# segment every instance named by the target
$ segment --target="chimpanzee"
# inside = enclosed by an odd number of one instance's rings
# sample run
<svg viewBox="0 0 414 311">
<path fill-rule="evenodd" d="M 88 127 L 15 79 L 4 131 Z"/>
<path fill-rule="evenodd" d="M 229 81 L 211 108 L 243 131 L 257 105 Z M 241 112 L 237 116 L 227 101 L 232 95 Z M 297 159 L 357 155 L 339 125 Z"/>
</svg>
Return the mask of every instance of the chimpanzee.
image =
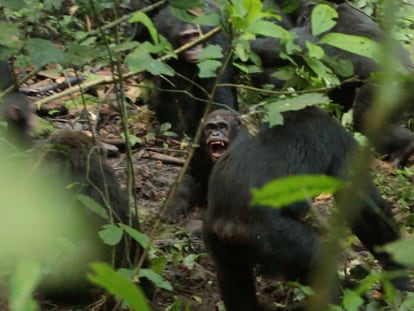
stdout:
<svg viewBox="0 0 414 311">
<path fill-rule="evenodd" d="M 2 114 L 2 118 L 7 122 L 7 128 L 5 132 L 5 138 L 14 145 L 19 148 L 25 149 L 31 146 L 33 125 L 35 118 L 35 109 L 33 104 L 21 93 L 19 91 L 13 90 L 0 100 Z M 14 84 L 14 77 L 7 61 L 5 60 L 0 61 L 0 74 L 1 78 L 0 83 L 0 92 L 3 91 Z"/>
<path fill-rule="evenodd" d="M 339 15 L 334 26 L 328 33 L 341 33 L 366 37 L 380 43 L 384 37 L 384 33 L 377 24 L 364 14 L 343 1 L 332 1 L 339 4 L 334 5 Z M 372 104 L 373 98 L 372 94 L 375 89 L 373 85 L 364 87 L 358 97 L 357 90 L 363 85 L 360 81 L 341 85 L 329 94 L 333 102 L 340 104 L 346 109 L 353 107 L 353 117 L 356 121 L 354 125 L 355 130 L 366 133 L 366 112 Z M 387 154 L 395 165 L 404 165 L 407 160 L 414 150 L 414 133 L 407 129 L 400 126 L 397 121 L 393 120 L 387 131 L 375 148 L 380 152 Z M 263 62 L 264 74 L 258 76 L 258 83 L 271 83 L 280 88 L 281 81 L 270 76 L 273 73 L 271 69 L 287 63 L 280 57 L 280 53 L 283 49 L 280 40 L 272 38 L 258 38 L 250 43 L 252 50 L 258 54 Z M 316 38 L 312 36 L 311 27 L 311 13 L 315 5 L 312 1 L 300 0 L 297 8 L 286 17 L 292 20 L 295 26 L 289 30 L 297 36 L 296 43 L 305 49 L 306 41 L 313 42 L 327 33 L 320 35 Z M 346 60 L 352 63 L 354 71 L 354 75 L 363 80 L 369 79 L 372 73 L 378 71 L 378 66 L 372 59 L 345 51 L 328 45 L 323 45 L 326 56 L 335 61 Z M 403 48 L 399 46 L 399 60 L 409 71 L 413 66 L 408 54 Z M 279 1 L 284 5 L 289 1 Z M 301 61 L 300 56 L 296 60 Z M 363 82 L 368 85 L 371 82 Z"/>
<path fill-rule="evenodd" d="M 191 165 L 181 184 L 177 190 L 175 197 L 169 207 L 167 216 L 170 221 L 175 221 L 180 215 L 184 215 L 189 211 L 191 207 L 206 205 L 208 179 L 213 166 L 216 160 L 218 160 L 234 139 L 238 133 L 240 128 L 240 123 L 236 116 L 232 111 L 223 109 L 217 109 L 210 113 L 206 118 L 203 128 L 203 133 L 200 144 L 200 147 L 196 149 Z"/>
<path fill-rule="evenodd" d="M 323 250 L 317 233 L 301 219 L 302 214 L 310 208 L 309 202 L 300 202 L 276 209 L 265 206 L 251 205 L 251 189 L 261 187 L 271 180 L 293 175 L 308 174 L 325 174 L 347 180 L 347 165 L 350 154 L 357 146 L 351 134 L 324 111 L 316 107 L 309 107 L 302 110 L 284 112 L 284 124 L 271 127 L 263 126 L 257 136 L 252 137 L 243 129 L 213 168 L 209 181 L 207 213 L 203 228 L 205 241 L 209 252 L 215 261 L 220 291 L 227 311 L 250 311 L 263 310 L 259 305 L 256 295 L 254 271 L 260 274 L 275 277 L 279 276 L 309 284 L 312 273 L 318 265 Z M 376 247 L 398 239 L 400 235 L 392 217 L 389 207 L 368 176 L 364 182 L 364 186 L 360 193 L 356 193 L 359 210 L 358 215 L 345 214 L 353 231 L 363 243 L 375 256 L 385 268 L 391 270 L 401 268 L 386 254 Z M 395 283 L 405 289 L 407 280 L 404 278 Z"/>
<path fill-rule="evenodd" d="M 157 77 L 156 86 L 158 90 L 151 100 L 152 105 L 161 123 L 162 122 L 170 122 L 175 131 L 185 131 L 188 135 L 193 136 L 197 129 L 205 107 L 205 103 L 208 98 L 208 94 L 212 91 L 215 80 L 215 78 L 198 78 L 199 70 L 197 66 L 200 53 L 204 47 L 203 43 L 179 54 L 177 59 L 172 59 L 168 61 L 168 65 L 177 73 L 172 77 Z M 213 28 L 184 22 L 175 17 L 172 11 L 173 9 L 172 5 L 169 5 L 163 9 L 154 17 L 153 21 L 158 33 L 166 38 L 172 45 L 174 49 L 192 41 Z M 237 101 L 235 90 L 229 87 L 218 87 L 212 101 L 217 104 L 212 106 L 212 110 L 222 107 L 237 109 Z M 234 83 L 233 67 L 229 64 L 220 78 L 220 83 Z M 222 49 L 224 54 L 228 46 L 224 34 L 218 34 L 211 39 L 208 43 L 219 45 Z M 204 9 L 210 11 L 215 9 L 213 1 L 206 1 Z M 195 14 L 200 14 L 199 8 L 190 11 Z"/>
<path fill-rule="evenodd" d="M 51 270 L 42 281 L 38 291 L 41 299 L 48 299 L 60 303 L 70 303 L 87 301 L 93 297 L 94 289 L 86 279 L 87 266 L 90 262 L 97 261 L 113 262 L 115 268 L 128 267 L 134 263 L 139 251 L 137 242 L 126 237 L 115 247 L 104 244 L 98 233 L 102 229 L 102 226 L 111 222 L 115 224 L 123 223 L 138 229 L 138 221 L 136 216 L 130 216 L 130 210 L 127 201 L 113 170 L 105 160 L 93 139 L 80 132 L 62 130 L 50 136 L 46 145 L 41 168 L 61 189 L 69 188 L 68 193 L 70 204 L 65 219 L 59 220 L 65 222 L 72 221 L 80 228 L 75 232 L 61 232 L 62 237 L 75 245 L 80 253 L 79 258 L 69 253 L 64 258 L 75 258 L 73 263 L 76 267 L 76 271 L 66 268 L 71 273 Z M 79 194 L 86 195 L 101 205 L 110 217 L 106 219 L 99 214 L 85 206 L 77 199 Z M 62 197 L 61 209 L 64 205 L 66 200 Z M 64 277 L 70 277 L 62 279 L 62 273 Z"/>
</svg>

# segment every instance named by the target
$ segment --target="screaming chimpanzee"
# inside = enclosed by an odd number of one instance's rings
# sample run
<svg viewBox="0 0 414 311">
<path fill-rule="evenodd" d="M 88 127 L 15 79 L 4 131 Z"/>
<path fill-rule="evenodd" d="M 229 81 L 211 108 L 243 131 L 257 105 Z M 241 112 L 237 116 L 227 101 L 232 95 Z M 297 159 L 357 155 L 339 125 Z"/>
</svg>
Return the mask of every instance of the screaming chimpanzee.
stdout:
<svg viewBox="0 0 414 311">
<path fill-rule="evenodd" d="M 336 1 L 334 6 L 338 13 L 335 26 L 331 29 L 317 37 L 312 36 L 311 25 L 311 14 L 316 4 L 310 1 L 300 0 L 296 10 L 290 13 L 287 18 L 291 18 L 295 27 L 288 30 L 297 36 L 296 43 L 304 49 L 306 48 L 306 41 L 315 42 L 327 33 L 341 33 L 350 35 L 366 37 L 377 42 L 381 42 L 385 36 L 378 24 L 373 21 L 366 15 L 342 1 Z M 353 107 L 354 129 L 363 133 L 367 133 L 367 112 L 372 105 L 375 86 L 369 82 L 355 82 L 342 85 L 328 94 L 334 102 L 340 104 L 346 109 Z M 395 165 L 403 165 L 414 151 L 414 132 L 400 126 L 398 117 L 394 117 L 388 129 L 375 147 L 379 152 L 387 154 Z M 264 68 L 264 74 L 258 76 L 258 84 L 269 83 L 279 87 L 284 83 L 270 76 L 274 71 L 270 70 L 287 63 L 286 59 L 281 59 L 280 54 L 284 49 L 279 39 L 262 37 L 252 41 L 251 46 L 252 50 L 260 56 Z M 342 60 L 350 61 L 353 66 L 353 74 L 363 81 L 370 78 L 372 73 L 378 72 L 378 65 L 370 58 L 359 55 L 328 45 L 323 45 L 326 58 L 332 63 L 338 64 Z M 412 69 L 413 65 L 407 53 L 402 47 L 399 47 L 399 58 L 407 70 Z M 302 59 L 298 54 L 297 61 L 301 63 Z M 359 93 L 358 90 L 361 85 L 365 85 Z M 284 6 L 289 1 L 280 1 Z"/>
<path fill-rule="evenodd" d="M 205 103 L 208 98 L 208 94 L 212 92 L 216 78 L 202 78 L 198 77 L 199 71 L 197 64 L 199 60 L 200 53 L 204 47 L 204 44 L 200 44 L 179 54 L 177 59 L 172 59 L 168 61 L 168 65 L 176 72 L 175 76 L 171 77 L 157 77 L 156 83 L 157 91 L 151 100 L 152 105 L 160 121 L 161 122 L 170 122 L 174 130 L 185 131 L 188 135 L 193 136 L 196 131 L 205 108 Z M 153 21 L 158 33 L 166 38 L 172 45 L 175 49 L 198 38 L 204 33 L 208 32 L 212 28 L 184 22 L 175 17 L 173 13 L 173 7 L 170 5 L 163 9 L 154 17 Z M 212 109 L 216 109 L 222 107 L 237 109 L 237 101 L 235 92 L 233 88 L 225 87 L 218 87 L 212 101 L 218 105 L 213 105 Z M 220 78 L 220 83 L 234 83 L 233 67 L 229 64 Z M 224 54 L 228 44 L 223 34 L 218 34 L 209 41 L 209 44 L 215 44 L 220 46 Z M 213 1 L 205 1 L 203 9 L 208 11 L 215 10 Z M 188 11 L 193 14 L 200 14 L 200 8 L 196 8 Z"/>
<path fill-rule="evenodd" d="M 169 220 L 173 221 L 183 214 L 185 215 L 191 207 L 198 206 L 202 206 L 206 205 L 208 179 L 213 166 L 216 160 L 218 160 L 234 139 L 240 130 L 240 124 L 234 113 L 228 110 L 218 109 L 210 113 L 206 118 L 203 128 L 203 133 L 200 144 L 200 147 L 196 149 L 189 170 L 185 176 L 168 210 L 168 216 Z"/>
<path fill-rule="evenodd" d="M 24 149 L 30 147 L 32 142 L 32 130 L 35 116 L 34 113 L 35 109 L 34 106 L 24 95 L 17 91 L 12 91 L 5 95 L 0 101 L 2 117 L 7 123 L 7 128 L 5 134 L 5 138 L 15 146 Z M 7 61 L 0 61 L 0 91 L 3 91 L 14 84 L 14 78 L 10 67 Z"/>
<path fill-rule="evenodd" d="M 254 272 L 274 277 L 283 276 L 289 280 L 297 280 L 305 284 L 309 282 L 319 262 L 323 250 L 317 233 L 301 219 L 302 214 L 310 208 L 309 202 L 300 202 L 278 209 L 262 206 L 251 206 L 251 189 L 261 187 L 271 180 L 292 175 L 309 174 L 324 174 L 344 179 L 347 179 L 347 164 L 350 154 L 357 146 L 351 134 L 325 112 L 317 107 L 309 107 L 299 111 L 284 112 L 284 124 L 269 128 L 264 126 L 254 138 L 243 129 L 213 168 L 209 181 L 207 214 L 203 228 L 205 241 L 216 265 L 219 287 L 227 311 L 255 311 L 262 310 L 256 297 Z M 385 268 L 391 270 L 400 268 L 387 254 L 377 249 L 377 247 L 396 240 L 400 236 L 391 214 L 389 205 L 380 195 L 371 180 L 366 178 L 362 192 L 357 194 L 358 215 L 343 211 L 353 231 Z M 407 279 L 398 279 L 400 288 L 405 288 Z"/>
<path fill-rule="evenodd" d="M 114 264 L 115 268 L 132 266 L 136 258 L 139 246 L 135 241 L 126 237 L 115 247 L 104 244 L 98 233 L 105 224 L 112 222 L 116 224 L 122 223 L 139 229 L 136 215 L 130 218 L 130 211 L 127 201 L 113 170 L 105 160 L 100 149 L 96 146 L 93 139 L 79 132 L 64 130 L 51 135 L 45 148 L 41 170 L 46 172 L 59 188 L 66 189 L 70 184 L 69 197 L 70 204 L 64 219 L 53 221 L 72 222 L 80 228 L 75 232 L 62 232 L 60 238 L 66 239 L 74 245 L 79 254 L 77 259 L 74 249 L 64 258 L 74 258 L 72 264 L 76 267 L 75 271 L 68 266 L 65 273 L 57 272 L 52 268 L 42 281 L 38 291 L 41 299 L 46 298 L 56 302 L 70 303 L 87 301 L 93 297 L 93 287 L 86 279 L 86 274 L 89 263 L 95 261 L 103 261 Z M 98 203 L 106 210 L 107 218 L 90 209 L 79 201 L 76 194 L 86 195 Z M 59 207 L 63 208 L 65 201 L 62 197 L 62 201 Z"/>
</svg>

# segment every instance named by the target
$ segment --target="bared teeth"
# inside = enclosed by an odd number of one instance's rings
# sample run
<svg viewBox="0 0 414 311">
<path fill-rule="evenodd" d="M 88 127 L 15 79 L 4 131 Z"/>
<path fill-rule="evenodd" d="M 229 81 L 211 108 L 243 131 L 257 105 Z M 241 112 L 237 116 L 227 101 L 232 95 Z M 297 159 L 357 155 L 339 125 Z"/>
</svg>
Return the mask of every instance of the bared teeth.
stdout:
<svg viewBox="0 0 414 311">
<path fill-rule="evenodd" d="M 219 158 L 227 148 L 227 143 L 223 141 L 213 141 L 209 143 L 209 147 L 211 155 L 216 158 Z"/>
</svg>

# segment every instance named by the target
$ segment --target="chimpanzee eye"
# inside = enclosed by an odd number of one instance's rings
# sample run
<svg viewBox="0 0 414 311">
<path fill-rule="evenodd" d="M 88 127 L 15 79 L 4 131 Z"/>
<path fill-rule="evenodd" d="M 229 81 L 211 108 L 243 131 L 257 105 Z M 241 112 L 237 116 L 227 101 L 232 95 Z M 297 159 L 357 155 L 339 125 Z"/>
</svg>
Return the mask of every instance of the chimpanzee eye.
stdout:
<svg viewBox="0 0 414 311">
<path fill-rule="evenodd" d="M 222 129 L 227 129 L 227 123 L 223 122 L 219 122 L 218 125 L 219 128 Z"/>
<path fill-rule="evenodd" d="M 205 129 L 208 130 L 214 130 L 216 128 L 216 124 L 212 123 L 208 123 L 205 125 Z"/>
</svg>

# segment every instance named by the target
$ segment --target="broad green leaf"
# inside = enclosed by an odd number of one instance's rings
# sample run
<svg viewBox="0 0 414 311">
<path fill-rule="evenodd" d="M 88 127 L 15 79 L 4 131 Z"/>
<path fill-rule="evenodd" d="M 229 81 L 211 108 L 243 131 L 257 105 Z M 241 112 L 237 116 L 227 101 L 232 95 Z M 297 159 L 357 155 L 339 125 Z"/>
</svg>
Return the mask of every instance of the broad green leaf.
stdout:
<svg viewBox="0 0 414 311">
<path fill-rule="evenodd" d="M 121 239 L 123 234 L 123 230 L 116 225 L 112 224 L 107 224 L 103 226 L 101 226 L 105 229 L 99 231 L 98 234 L 105 244 L 113 246 L 114 245 L 118 244 Z"/>
<path fill-rule="evenodd" d="M 336 74 L 342 77 L 348 77 L 352 76 L 354 72 L 354 68 L 352 63 L 349 59 L 345 59 L 338 57 L 332 57 L 325 55 L 324 62 L 325 63 L 329 65 L 334 71 Z"/>
<path fill-rule="evenodd" d="M 124 224 L 120 224 L 120 227 L 124 230 L 136 241 L 144 248 L 146 248 L 149 246 L 150 240 L 145 234 L 129 226 Z"/>
<path fill-rule="evenodd" d="M 291 38 L 291 34 L 286 30 L 284 28 L 269 21 L 258 20 L 258 21 L 252 23 L 247 27 L 246 31 L 256 34 L 270 37 L 279 38 Z"/>
<path fill-rule="evenodd" d="M 175 74 L 172 69 L 164 63 L 160 61 L 155 59 L 148 53 L 144 51 L 140 47 L 128 54 L 125 61 L 130 70 L 136 72 L 142 72 L 147 71 L 154 75 L 162 75 L 160 74 L 171 76 Z"/>
<path fill-rule="evenodd" d="M 263 5 L 261 1 L 259 0 L 243 0 L 243 3 L 247 13 L 246 19 L 249 23 L 256 19 L 257 17 L 261 15 L 261 13 Z"/>
<path fill-rule="evenodd" d="M 174 8 L 184 10 L 190 9 L 194 7 L 200 7 L 205 3 L 201 0 L 171 0 L 171 4 Z"/>
<path fill-rule="evenodd" d="M 250 51 L 250 47 L 248 46 L 246 41 L 239 41 L 239 40 L 235 43 L 235 47 L 234 48 L 235 54 L 242 62 L 246 62 L 249 58 L 251 54 Z"/>
<path fill-rule="evenodd" d="M 166 256 L 161 256 L 151 259 L 151 269 L 156 273 L 160 274 L 166 267 L 169 261 Z"/>
<path fill-rule="evenodd" d="M 328 33 L 322 37 L 319 43 L 323 44 L 327 44 L 346 51 L 363 56 L 370 58 L 377 62 L 379 58 L 381 51 L 381 46 L 379 43 L 365 37 L 351 35 L 340 33 Z"/>
<path fill-rule="evenodd" d="M 294 77 L 295 73 L 295 69 L 294 69 L 290 67 L 283 67 L 271 74 L 271 77 L 284 81 L 288 80 Z"/>
<path fill-rule="evenodd" d="M 144 13 L 140 11 L 136 11 L 131 17 L 128 21 L 130 23 L 139 22 L 145 25 L 149 32 L 152 39 L 156 44 L 159 42 L 157 30 L 155 28 L 150 18 Z"/>
<path fill-rule="evenodd" d="M 0 6 L 3 7 L 8 8 L 12 10 L 19 10 L 25 8 L 27 5 L 26 1 L 22 0 L 0 0 Z"/>
<path fill-rule="evenodd" d="M 400 240 L 387 244 L 384 248 L 387 252 L 391 253 L 392 257 L 398 262 L 404 265 L 414 266 L 414 237 L 407 237 Z"/>
<path fill-rule="evenodd" d="M 121 300 L 125 300 L 132 309 L 136 311 L 150 311 L 146 298 L 139 286 L 135 284 L 129 279 L 113 270 L 108 264 L 104 263 L 99 263 L 97 262 L 90 265 L 94 273 L 95 274 L 88 274 L 88 279 L 93 283 L 100 286 L 108 291 L 114 295 Z"/>
<path fill-rule="evenodd" d="M 364 302 L 364 300 L 355 292 L 349 289 L 345 289 L 344 294 L 343 301 L 343 305 L 346 311 L 358 311 Z"/>
<path fill-rule="evenodd" d="M 160 126 L 160 131 L 163 132 L 171 129 L 172 128 L 171 123 L 167 122 L 163 123 Z"/>
<path fill-rule="evenodd" d="M 32 298 L 33 293 L 41 277 L 41 270 L 39 264 L 35 262 L 27 261 L 22 261 L 17 264 L 16 270 L 13 273 L 10 284 L 9 303 L 11 311 L 32 311 L 39 310 L 39 306 L 37 302 Z"/>
<path fill-rule="evenodd" d="M 201 78 L 207 78 L 216 77 L 217 75 L 217 69 L 220 68 L 221 64 L 221 62 L 216 60 L 207 60 L 197 63 L 198 69 L 199 67 L 199 72 L 198 76 Z"/>
<path fill-rule="evenodd" d="M 319 46 L 307 41 L 306 44 L 306 46 L 309 52 L 309 57 L 317 59 L 322 59 L 324 56 L 324 50 L 320 47 Z"/>
<path fill-rule="evenodd" d="M 178 19 L 187 23 L 193 23 L 193 21 L 196 17 L 195 15 L 188 11 L 184 9 L 179 9 L 172 7 L 171 9 L 171 13 Z"/>
<path fill-rule="evenodd" d="M 107 210 L 94 200 L 91 197 L 83 195 L 78 195 L 77 198 L 83 205 L 92 211 L 97 214 L 101 217 L 106 220 L 110 219 L 109 218 L 107 211 Z"/>
<path fill-rule="evenodd" d="M 207 45 L 201 52 L 199 56 L 199 60 L 202 61 L 208 59 L 216 59 L 221 58 L 223 57 L 221 45 Z"/>
<path fill-rule="evenodd" d="M 316 37 L 317 36 L 327 31 L 336 25 L 336 21 L 334 19 L 338 17 L 338 13 L 331 6 L 324 4 L 319 4 L 312 10 L 311 17 L 312 35 Z"/>
<path fill-rule="evenodd" d="M 162 277 L 162 276 L 154 272 L 153 270 L 143 268 L 139 270 L 139 277 L 144 277 L 152 281 L 158 288 L 162 288 L 166 290 L 170 291 L 174 290 L 170 282 Z"/>
<path fill-rule="evenodd" d="M 407 295 L 404 299 L 404 300 L 401 305 L 398 311 L 409 311 L 414 310 L 414 293 L 407 293 Z"/>
<path fill-rule="evenodd" d="M 283 118 L 281 115 L 282 112 L 294 110 L 300 110 L 306 107 L 311 105 L 315 105 L 330 102 L 329 98 L 325 95 L 318 93 L 309 93 L 307 94 L 303 94 L 295 97 L 279 100 L 269 103 L 267 107 L 268 111 L 268 114 L 264 121 L 268 123 L 270 127 L 271 126 L 283 124 Z"/>
<path fill-rule="evenodd" d="M 64 60 L 64 53 L 59 49 L 51 42 L 47 40 L 35 38 L 36 39 L 29 39 L 26 45 L 27 50 L 28 50 L 31 60 L 38 68 L 42 67 L 47 64 L 55 62 L 60 63 Z"/>
<path fill-rule="evenodd" d="M 301 283 L 295 282 L 288 282 L 288 283 L 290 286 L 299 288 L 306 296 L 311 296 L 315 295 L 315 293 L 313 289 L 309 286 L 300 284 Z"/>
<path fill-rule="evenodd" d="M 268 111 L 265 117 L 264 118 L 264 122 L 269 124 L 270 128 L 271 127 L 278 125 L 282 125 L 283 123 L 283 116 L 280 110 L 274 106 L 268 106 Z"/>
<path fill-rule="evenodd" d="M 319 78 L 323 79 L 325 83 L 328 86 L 337 85 L 341 84 L 337 76 L 332 72 L 331 68 L 328 67 L 318 59 L 310 58 L 306 57 L 305 60 L 309 67 L 316 73 Z"/>
<path fill-rule="evenodd" d="M 0 21 L 0 45 L 3 47 L 1 48 L 5 47 L 17 49 L 22 47 L 24 43 L 23 41 L 19 39 L 21 34 L 20 33 L 19 25 L 14 23 L 4 22 Z"/>
<path fill-rule="evenodd" d="M 220 23 L 220 17 L 219 15 L 215 13 L 210 13 L 212 14 L 204 14 L 196 17 L 191 21 L 195 24 L 199 25 L 210 26 L 214 27 L 219 25 Z"/>
<path fill-rule="evenodd" d="M 252 205 L 264 205 L 279 208 L 298 202 L 310 199 L 322 193 L 333 193 L 339 190 L 343 186 L 343 182 L 335 178 L 324 175 L 294 175 L 283 178 L 276 179 L 267 183 L 260 189 L 252 189 L 253 198 L 252 199 Z"/>
</svg>

